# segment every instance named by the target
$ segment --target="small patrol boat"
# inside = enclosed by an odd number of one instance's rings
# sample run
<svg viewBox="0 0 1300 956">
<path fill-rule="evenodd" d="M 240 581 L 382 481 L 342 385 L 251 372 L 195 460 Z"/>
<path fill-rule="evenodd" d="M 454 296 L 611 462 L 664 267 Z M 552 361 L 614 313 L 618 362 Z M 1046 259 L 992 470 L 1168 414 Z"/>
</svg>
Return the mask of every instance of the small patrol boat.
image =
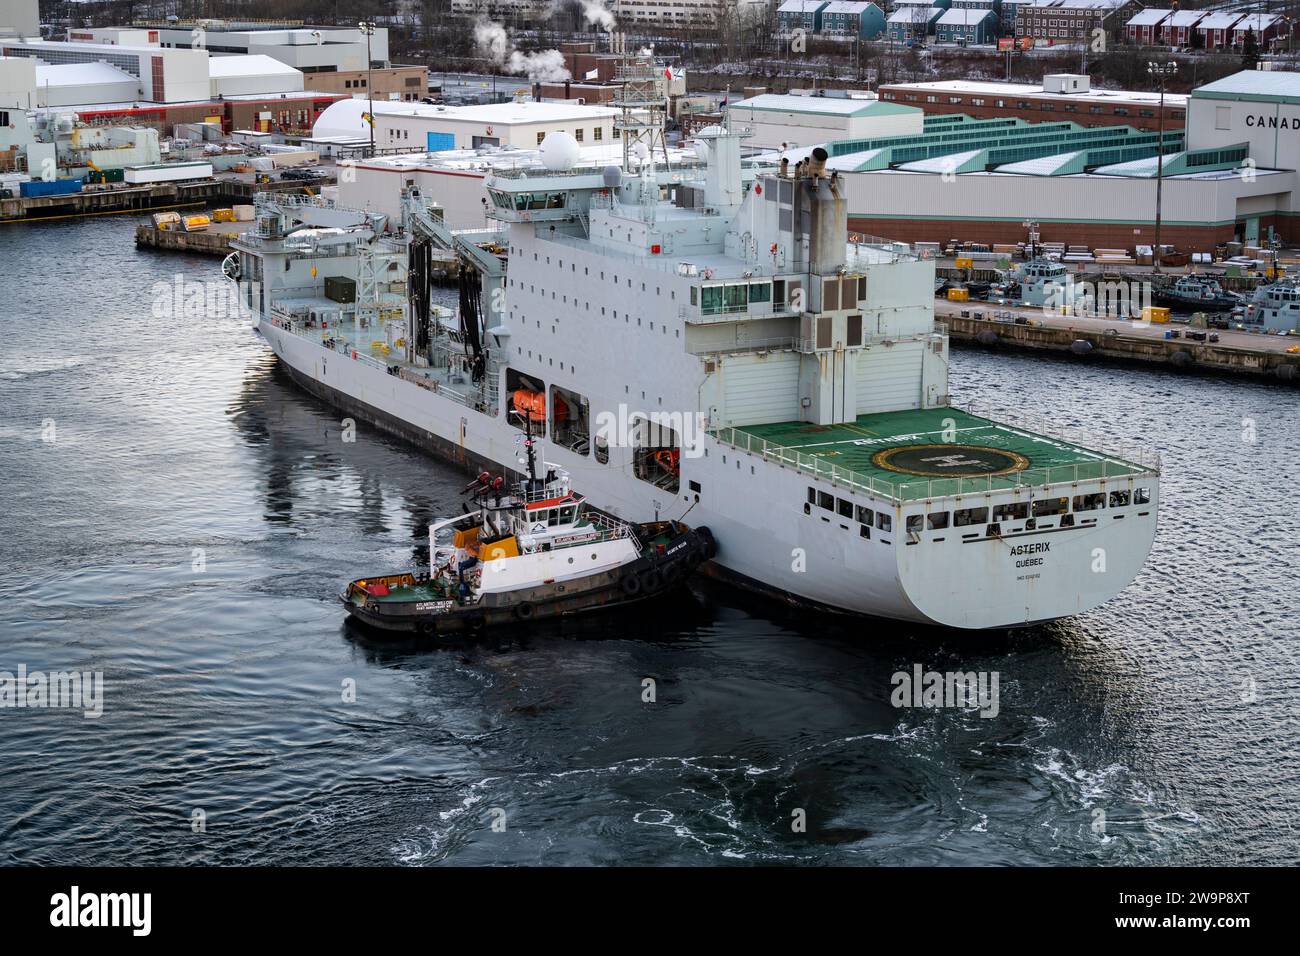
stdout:
<svg viewBox="0 0 1300 956">
<path fill-rule="evenodd" d="M 596 509 L 570 487 L 570 475 L 552 465 L 538 478 L 533 439 L 525 437 L 528 476 L 509 488 L 504 477 L 483 472 L 466 489 L 476 506 L 462 515 L 429 525 L 430 565 L 427 572 L 380 575 L 351 581 L 341 598 L 349 614 L 362 623 L 379 629 L 429 634 L 468 632 L 603 609 L 649 599 L 670 591 L 717 551 L 708 527 L 692 529 L 677 520 L 631 523 Z"/>
<path fill-rule="evenodd" d="M 1195 275 L 1184 275 L 1170 285 L 1159 285 L 1152 290 L 1152 297 L 1156 305 L 1185 310 L 1216 312 L 1227 312 L 1242 304 L 1241 297 L 1224 289 L 1219 282 L 1210 277 Z"/>
</svg>

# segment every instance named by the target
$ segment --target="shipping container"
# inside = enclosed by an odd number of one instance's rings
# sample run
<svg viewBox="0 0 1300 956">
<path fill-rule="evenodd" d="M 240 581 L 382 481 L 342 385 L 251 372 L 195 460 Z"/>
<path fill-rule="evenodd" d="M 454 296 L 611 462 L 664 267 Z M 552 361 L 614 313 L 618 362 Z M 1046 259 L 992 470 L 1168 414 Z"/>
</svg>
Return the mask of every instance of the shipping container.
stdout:
<svg viewBox="0 0 1300 956">
<path fill-rule="evenodd" d="M 80 179 L 66 179 L 62 180 L 33 180 L 21 184 L 21 196 L 26 197 L 37 197 L 73 194 L 81 192 L 83 184 Z"/>
<path fill-rule="evenodd" d="M 325 294 L 330 300 L 341 303 L 352 303 L 356 301 L 356 284 L 354 279 L 340 276 L 327 277 L 325 279 Z"/>
<path fill-rule="evenodd" d="M 124 181 L 124 173 L 122 168 L 111 168 L 113 169 L 93 170 L 83 178 L 83 182 L 87 184 L 96 184 L 119 183 Z"/>
<path fill-rule="evenodd" d="M 1170 322 L 1170 308 L 1149 306 L 1142 309 L 1141 315 L 1144 322 L 1160 324 L 1164 324 Z"/>
<path fill-rule="evenodd" d="M 133 184 L 143 184 L 213 178 L 213 168 L 211 163 L 199 162 L 178 163 L 129 166 L 124 170 L 124 181 Z"/>
</svg>

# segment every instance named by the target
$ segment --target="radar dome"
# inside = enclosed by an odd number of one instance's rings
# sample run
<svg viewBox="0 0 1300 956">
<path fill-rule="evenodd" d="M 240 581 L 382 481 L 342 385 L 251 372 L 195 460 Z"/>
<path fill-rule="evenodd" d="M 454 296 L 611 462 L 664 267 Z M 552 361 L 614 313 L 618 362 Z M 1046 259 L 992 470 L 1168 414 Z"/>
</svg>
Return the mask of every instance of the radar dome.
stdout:
<svg viewBox="0 0 1300 956">
<path fill-rule="evenodd" d="M 562 131 L 548 133 L 539 147 L 539 156 L 544 166 L 550 171 L 566 171 L 572 169 L 579 159 L 580 147 L 572 134 Z"/>
<path fill-rule="evenodd" d="M 603 180 L 606 187 L 615 188 L 620 185 L 622 177 L 622 171 L 617 165 L 607 165 L 603 171 Z"/>
</svg>

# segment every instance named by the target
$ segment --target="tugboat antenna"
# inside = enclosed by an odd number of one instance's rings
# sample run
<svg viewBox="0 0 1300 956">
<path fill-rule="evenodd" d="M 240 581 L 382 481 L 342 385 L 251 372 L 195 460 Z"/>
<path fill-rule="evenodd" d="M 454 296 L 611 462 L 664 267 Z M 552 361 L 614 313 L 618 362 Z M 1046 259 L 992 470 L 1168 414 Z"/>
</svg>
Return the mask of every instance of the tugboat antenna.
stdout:
<svg viewBox="0 0 1300 956">
<path fill-rule="evenodd" d="M 522 415 L 525 426 L 525 446 L 527 458 L 527 465 L 529 482 L 528 486 L 530 490 L 536 490 L 537 481 L 536 470 L 535 450 L 531 432 L 531 415 L 524 411 Z"/>
</svg>

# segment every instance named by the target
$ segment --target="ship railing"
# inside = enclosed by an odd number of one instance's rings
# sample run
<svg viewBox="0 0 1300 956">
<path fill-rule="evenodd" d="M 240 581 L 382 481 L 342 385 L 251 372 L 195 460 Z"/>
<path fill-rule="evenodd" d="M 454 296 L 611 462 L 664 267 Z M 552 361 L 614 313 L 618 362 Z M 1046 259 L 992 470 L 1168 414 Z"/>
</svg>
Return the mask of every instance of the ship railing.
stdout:
<svg viewBox="0 0 1300 956">
<path fill-rule="evenodd" d="M 272 323 L 285 331 L 332 350 L 358 362 L 396 376 L 469 408 L 489 413 L 495 413 L 494 403 L 490 402 L 481 389 L 460 389 L 424 374 L 413 368 L 374 357 L 345 339 L 328 337 L 328 331 L 315 326 L 305 326 L 302 319 L 280 309 L 272 308 L 271 315 Z M 495 376 L 489 363 L 489 374 L 484 381 L 495 381 Z"/>
<path fill-rule="evenodd" d="M 769 442 L 739 428 L 725 427 L 709 431 L 715 440 L 781 465 L 807 473 L 841 487 L 898 503 L 1036 488 L 1048 488 L 1088 481 L 1113 478 L 1134 478 L 1157 472 L 1136 466 L 1132 462 L 1108 457 L 1047 468 L 1031 468 L 1005 475 L 953 478 L 919 478 L 909 481 L 890 481 L 857 472 L 796 449 Z"/>
<path fill-rule="evenodd" d="M 876 264 L 882 261 L 894 262 L 919 260 L 919 256 L 906 244 L 888 238 L 857 232 L 849 232 L 846 260 L 846 269 L 857 265 L 866 266 Z M 868 256 L 864 249 L 870 249 L 874 252 Z M 881 259 L 880 253 L 885 253 L 885 260 Z"/>
<path fill-rule="evenodd" d="M 702 357 L 761 351 L 775 351 L 788 350 L 807 353 L 822 351 L 836 351 L 833 347 L 818 350 L 815 339 L 792 336 L 780 337 L 750 340 L 722 346 L 710 346 L 699 351 L 689 350 L 692 354 Z M 936 334 L 946 334 L 946 329 L 920 332 L 903 335 L 865 335 L 862 344 L 866 346 L 892 344 L 910 341 L 931 341 Z"/>
<path fill-rule="evenodd" d="M 792 336 L 785 336 L 753 340 L 720 347 L 714 346 L 699 352 L 693 352 L 697 357 L 719 356 L 738 353 L 780 351 L 813 352 L 813 340 Z"/>
<path fill-rule="evenodd" d="M 632 533 L 631 525 L 595 511 L 586 508 L 581 515 L 581 519 L 586 521 L 595 526 L 602 531 L 602 540 L 611 540 L 630 537 Z"/>
<path fill-rule="evenodd" d="M 972 415 L 1030 432 L 1047 439 L 1056 439 L 1085 451 L 1095 453 L 1144 471 L 1159 474 L 1162 468 L 1161 456 L 1155 447 L 1120 440 L 1077 425 L 1039 417 L 1019 409 L 982 402 L 970 402 L 954 406 Z"/>
<path fill-rule="evenodd" d="M 593 536 L 569 543 L 561 543 L 558 548 L 576 547 L 632 537 L 632 528 L 626 524 L 610 521 L 602 516 L 598 516 L 593 513 L 584 514 L 583 519 L 594 527 L 595 531 Z M 529 554 L 553 550 L 555 546 L 551 541 L 546 540 L 530 544 L 524 544 L 521 548 L 521 553 Z M 570 534 L 579 535 L 584 533 L 581 529 L 581 525 L 577 525 L 570 531 L 564 531 L 566 535 Z"/>
</svg>

